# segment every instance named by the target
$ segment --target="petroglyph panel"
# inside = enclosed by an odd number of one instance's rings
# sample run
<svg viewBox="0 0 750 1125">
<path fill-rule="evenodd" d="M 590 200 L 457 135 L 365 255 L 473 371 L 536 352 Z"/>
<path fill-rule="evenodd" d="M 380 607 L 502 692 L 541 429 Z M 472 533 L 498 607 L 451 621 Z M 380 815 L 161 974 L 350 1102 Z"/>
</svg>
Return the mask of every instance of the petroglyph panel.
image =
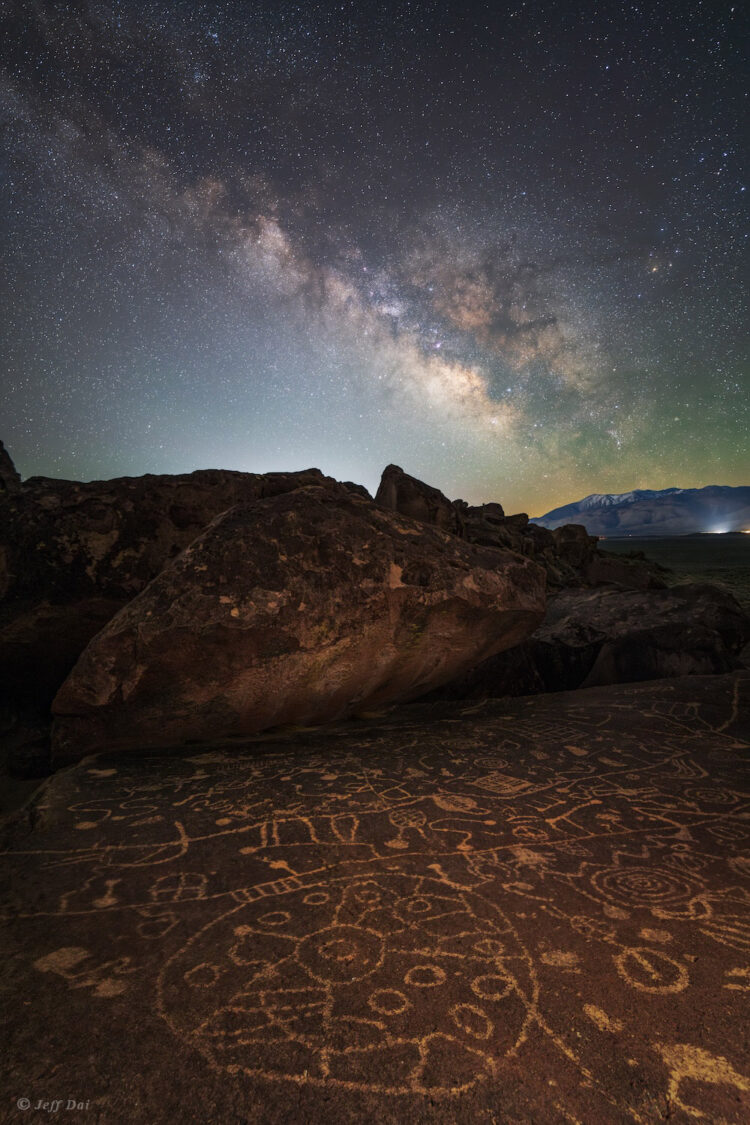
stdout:
<svg viewBox="0 0 750 1125">
<path fill-rule="evenodd" d="M 396 1093 L 425 1093 L 439 1097 L 493 1077 L 501 1060 L 519 1049 L 535 1013 L 536 990 L 530 959 L 506 918 L 483 898 L 433 879 L 387 873 L 374 877 L 328 882 L 323 889 L 299 889 L 279 895 L 273 911 L 264 899 L 239 907 L 202 930 L 169 962 L 159 981 L 160 1008 L 173 1030 L 204 1052 L 214 1066 L 273 1079 L 353 1085 Z"/>
<path fill-rule="evenodd" d="M 327 1097 L 383 1099 L 383 1116 L 433 1120 L 480 1120 L 514 1090 L 513 1113 L 540 1120 L 657 1122 L 669 1108 L 676 1125 L 698 1119 L 743 1123 L 750 1118 L 746 1004 L 750 969 L 750 805 L 747 730 L 748 674 L 471 705 L 414 706 L 365 722 L 250 743 L 192 748 L 182 755 L 100 756 L 56 777 L 39 797 L 33 830 L 19 830 L 4 853 L 6 920 L 19 982 L 6 981 L 15 1066 L 33 1069 L 22 1021 L 30 998 L 63 1055 L 45 1063 L 86 1073 L 88 1062 L 64 1025 L 67 1002 L 103 1054 L 99 1071 L 116 1076 L 129 1062 L 105 1056 L 123 1013 L 132 1007 L 154 1043 L 214 1077 L 211 1099 L 195 1112 L 226 1117 L 294 1088 L 309 1092 L 308 1117 L 327 1120 Z M 130 1035 L 135 1085 L 153 1064 L 138 1035 Z M 360 1102 L 337 1103 L 339 1113 L 355 1120 Z"/>
</svg>

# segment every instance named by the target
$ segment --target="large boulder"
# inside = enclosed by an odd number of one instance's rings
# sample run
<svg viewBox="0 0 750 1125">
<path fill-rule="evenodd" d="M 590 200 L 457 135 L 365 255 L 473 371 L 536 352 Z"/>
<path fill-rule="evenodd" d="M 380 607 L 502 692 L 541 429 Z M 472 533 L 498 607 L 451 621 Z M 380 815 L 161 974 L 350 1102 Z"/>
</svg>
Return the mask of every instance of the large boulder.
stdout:
<svg viewBox="0 0 750 1125">
<path fill-rule="evenodd" d="M 459 675 L 476 662 L 522 641 L 543 618 L 546 580 L 542 568 L 514 554 L 469 544 L 439 530 L 381 509 L 356 493 L 313 486 L 232 509 L 223 515 L 92 640 L 55 699 L 54 758 L 59 763 L 105 747 L 132 748 L 245 735 L 277 725 L 324 722 L 392 701 L 412 699 Z"/>
<path fill-rule="evenodd" d="M 212 470 L 172 476 L 153 475 L 83 483 L 35 477 L 0 494 L 0 699 L 46 707 L 90 639 L 129 601 L 137 594 L 219 514 L 235 505 L 282 493 L 309 483 L 338 489 L 345 488 L 315 469 L 300 472 L 257 474 Z"/>
<path fill-rule="evenodd" d="M 643 552 L 631 552 L 624 554 L 610 552 L 597 547 L 582 569 L 582 579 L 589 586 L 613 585 L 635 590 L 659 590 L 668 588 L 664 576 L 669 572 L 657 563 L 647 560 Z"/>
<path fill-rule="evenodd" d="M 529 639 L 513 650 L 491 657 L 439 691 L 440 698 L 472 698 L 530 694 L 688 675 L 720 674 L 742 667 L 742 648 L 750 639 L 750 618 L 730 593 L 708 584 L 686 584 L 659 591 L 627 590 L 612 588 L 563 590 L 549 597 L 544 622 Z"/>
</svg>

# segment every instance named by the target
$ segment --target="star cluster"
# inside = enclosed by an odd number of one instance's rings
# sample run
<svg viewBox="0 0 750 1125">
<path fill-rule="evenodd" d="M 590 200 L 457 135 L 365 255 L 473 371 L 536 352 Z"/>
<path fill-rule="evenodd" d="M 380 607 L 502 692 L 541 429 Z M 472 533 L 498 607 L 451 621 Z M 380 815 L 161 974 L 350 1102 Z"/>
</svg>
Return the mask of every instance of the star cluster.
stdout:
<svg viewBox="0 0 750 1125">
<path fill-rule="evenodd" d="M 4 238 L 3 438 L 22 472 L 86 479 L 214 466 L 255 471 L 309 467 L 375 487 L 382 467 L 392 460 L 451 495 L 539 513 L 590 492 L 747 482 L 747 208 L 741 138 L 746 105 L 741 8 L 730 3 L 446 3 L 201 3 L 39 0 L 1 5 Z"/>
</svg>

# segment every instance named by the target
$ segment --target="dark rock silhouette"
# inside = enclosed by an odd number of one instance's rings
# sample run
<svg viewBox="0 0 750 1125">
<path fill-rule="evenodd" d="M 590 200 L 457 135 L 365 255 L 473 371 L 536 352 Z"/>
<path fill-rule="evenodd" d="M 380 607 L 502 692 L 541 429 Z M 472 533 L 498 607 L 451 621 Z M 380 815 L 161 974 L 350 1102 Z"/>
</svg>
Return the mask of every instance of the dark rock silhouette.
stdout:
<svg viewBox="0 0 750 1125">
<path fill-rule="evenodd" d="M 53 749 L 56 761 L 75 759 L 92 750 L 170 744 L 247 734 L 279 724 L 321 722 L 384 703 L 413 698 L 459 675 L 473 664 L 524 639 L 543 618 L 546 580 L 542 568 L 514 553 L 467 543 L 438 529 L 385 510 L 345 488 L 316 485 L 237 507 L 220 517 L 92 640 L 56 697 Z"/>
<path fill-rule="evenodd" d="M 407 474 L 398 466 L 391 464 L 384 469 L 374 501 L 382 507 L 450 532 L 460 532 L 462 522 L 456 506 L 439 490 Z"/>
<path fill-rule="evenodd" d="M 6 450 L 2 442 L 0 440 L 0 496 L 18 491 L 21 485 L 21 479 L 10 456 Z"/>
<path fill-rule="evenodd" d="M 726 673 L 742 666 L 741 649 L 750 639 L 750 619 L 730 593 L 708 584 L 684 584 L 662 591 L 637 591 L 612 588 L 563 590 L 549 597 L 545 619 L 533 636 L 513 650 L 488 659 L 436 693 L 440 698 L 470 698 L 521 695 L 682 676 Z"/>
</svg>

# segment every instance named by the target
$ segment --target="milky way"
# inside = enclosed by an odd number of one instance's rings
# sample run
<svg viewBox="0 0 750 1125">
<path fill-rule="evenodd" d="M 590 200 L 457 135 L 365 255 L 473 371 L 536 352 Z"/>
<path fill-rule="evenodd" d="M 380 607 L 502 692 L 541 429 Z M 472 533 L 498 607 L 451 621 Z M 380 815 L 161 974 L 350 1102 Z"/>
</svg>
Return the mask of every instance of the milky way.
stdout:
<svg viewBox="0 0 750 1125">
<path fill-rule="evenodd" d="M 45 3 L 2 4 L 4 59 L 2 79 L 4 238 L 3 439 L 22 472 L 85 479 L 216 466 L 254 471 L 316 467 L 374 488 L 387 461 L 471 502 L 493 499 L 537 514 L 588 492 L 748 482 L 747 312 L 743 294 L 748 243 L 740 125 L 745 105 L 740 9 L 730 4 L 411 4 Z"/>
</svg>

